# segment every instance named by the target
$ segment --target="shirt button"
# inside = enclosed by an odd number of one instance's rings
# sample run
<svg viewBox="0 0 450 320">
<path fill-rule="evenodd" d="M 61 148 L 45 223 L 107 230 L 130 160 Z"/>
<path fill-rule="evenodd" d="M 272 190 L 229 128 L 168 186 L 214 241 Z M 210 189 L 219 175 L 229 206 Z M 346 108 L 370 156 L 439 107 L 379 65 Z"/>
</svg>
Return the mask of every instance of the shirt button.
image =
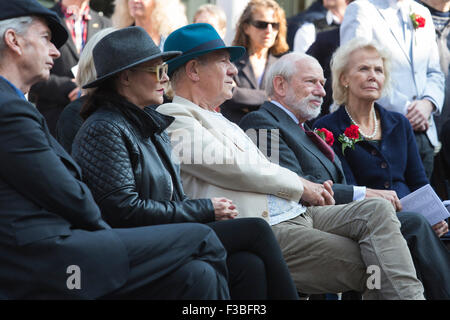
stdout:
<svg viewBox="0 0 450 320">
<path fill-rule="evenodd" d="M 390 184 L 387 180 L 384 184 L 385 189 L 388 189 L 390 186 Z"/>
<path fill-rule="evenodd" d="M 388 163 L 384 162 L 381 164 L 381 168 L 385 169 L 386 167 L 387 169 L 387 164 Z"/>
<path fill-rule="evenodd" d="M 371 152 L 371 154 L 375 156 L 376 154 L 377 156 L 377 152 L 374 148 Z"/>
<path fill-rule="evenodd" d="M 262 213 L 262 217 L 265 218 L 269 217 L 268 216 L 268 212 L 267 211 L 263 211 Z"/>
</svg>

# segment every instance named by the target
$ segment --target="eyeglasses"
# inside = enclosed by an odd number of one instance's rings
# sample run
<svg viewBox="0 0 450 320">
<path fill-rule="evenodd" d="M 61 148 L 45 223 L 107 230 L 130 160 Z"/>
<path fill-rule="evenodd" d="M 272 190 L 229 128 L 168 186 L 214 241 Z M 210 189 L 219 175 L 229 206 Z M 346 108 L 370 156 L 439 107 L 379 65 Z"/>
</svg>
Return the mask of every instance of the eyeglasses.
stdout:
<svg viewBox="0 0 450 320">
<path fill-rule="evenodd" d="M 134 70 L 138 70 L 150 73 L 156 73 L 157 79 L 157 81 L 161 81 L 163 79 L 164 75 L 167 75 L 168 73 L 168 65 L 167 63 L 163 63 L 154 67 L 147 67 L 133 68 Z"/>
<path fill-rule="evenodd" d="M 259 29 L 266 29 L 269 24 L 271 25 L 273 30 L 278 30 L 280 24 L 276 22 L 269 22 L 258 20 L 251 20 L 250 23 L 251 24 L 255 27 Z"/>
</svg>

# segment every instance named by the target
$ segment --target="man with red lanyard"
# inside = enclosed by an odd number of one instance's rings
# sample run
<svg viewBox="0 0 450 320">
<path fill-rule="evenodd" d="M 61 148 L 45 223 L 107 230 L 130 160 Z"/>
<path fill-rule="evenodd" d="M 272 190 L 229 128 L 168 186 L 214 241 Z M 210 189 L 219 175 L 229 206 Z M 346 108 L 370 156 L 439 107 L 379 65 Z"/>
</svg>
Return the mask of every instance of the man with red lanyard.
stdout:
<svg viewBox="0 0 450 320">
<path fill-rule="evenodd" d="M 54 65 L 50 77 L 47 81 L 39 82 L 31 88 L 29 99 L 36 104 L 37 108 L 45 117 L 51 133 L 55 136 L 56 123 L 64 107 L 72 101 L 78 98 L 81 94 L 81 89 L 76 85 L 72 68 L 78 64 L 79 56 L 85 45 L 92 35 L 104 28 L 112 26 L 110 20 L 102 14 L 91 9 L 89 5 L 90 0 L 60 0 L 52 9 L 65 23 L 68 32 L 71 36 L 68 40 L 60 49 L 61 57 L 54 61 Z"/>
</svg>

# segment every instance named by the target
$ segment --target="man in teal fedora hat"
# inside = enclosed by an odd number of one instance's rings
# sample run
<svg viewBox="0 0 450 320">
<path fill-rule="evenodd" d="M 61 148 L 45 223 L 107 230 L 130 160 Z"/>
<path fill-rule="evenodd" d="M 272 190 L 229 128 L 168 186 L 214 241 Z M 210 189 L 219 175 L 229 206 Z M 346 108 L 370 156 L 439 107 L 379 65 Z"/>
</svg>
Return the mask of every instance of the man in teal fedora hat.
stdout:
<svg viewBox="0 0 450 320">
<path fill-rule="evenodd" d="M 226 46 L 222 39 L 211 25 L 204 23 L 198 23 L 186 26 L 175 31 L 167 38 L 168 42 L 165 43 L 164 47 L 164 51 L 172 51 L 172 48 L 178 48 L 174 51 L 182 51 L 183 55 L 171 60 L 169 66 L 169 76 L 172 76 L 173 71 L 192 59 L 208 53 L 214 51 L 225 49 L 230 55 L 230 61 L 232 62 L 241 57 L 245 52 L 245 48 L 238 46 Z"/>
<path fill-rule="evenodd" d="M 305 293 L 345 292 L 351 290 L 362 292 L 365 299 L 423 299 L 423 287 L 417 277 L 409 250 L 400 232 L 400 224 L 390 203 L 382 199 L 372 199 L 335 206 L 331 181 L 316 184 L 302 178 L 292 171 L 277 165 L 277 141 L 272 141 L 271 162 L 239 127 L 222 116 L 216 109 L 226 100 L 232 98 L 233 78 L 237 71 L 232 62 L 244 52 L 241 47 L 226 47 L 212 26 L 204 24 L 194 24 L 176 30 L 166 39 L 164 51 L 183 51 L 182 55 L 168 61 L 172 84 L 175 94 L 172 102 L 160 106 L 157 111 L 176 118 L 167 130 L 171 138 L 174 156 L 181 160 L 181 174 L 185 193 L 192 198 L 222 196 L 232 200 L 236 205 L 241 217 L 260 217 L 272 226 L 298 290 Z M 375 268 L 378 273 L 379 285 L 373 285 L 369 278 Z M 319 83 L 316 78 L 324 78 L 320 73 L 314 73 L 315 83 Z"/>
</svg>

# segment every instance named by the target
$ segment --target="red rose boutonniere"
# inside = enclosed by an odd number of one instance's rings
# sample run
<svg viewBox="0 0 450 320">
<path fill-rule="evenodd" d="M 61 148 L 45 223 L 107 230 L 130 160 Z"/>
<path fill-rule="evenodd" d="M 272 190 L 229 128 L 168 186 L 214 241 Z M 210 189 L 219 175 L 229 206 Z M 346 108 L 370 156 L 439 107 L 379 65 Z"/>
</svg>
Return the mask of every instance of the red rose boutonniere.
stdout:
<svg viewBox="0 0 450 320">
<path fill-rule="evenodd" d="M 414 30 L 416 30 L 420 28 L 423 28 L 425 25 L 426 19 L 421 16 L 415 13 L 411 13 L 410 16 Z M 414 33 L 414 45 L 417 45 L 417 42 L 415 32 Z"/>
<path fill-rule="evenodd" d="M 416 30 L 419 28 L 423 28 L 425 25 L 426 19 L 421 16 L 415 13 L 411 13 L 410 16 L 414 29 Z"/>
<path fill-rule="evenodd" d="M 350 125 L 344 132 L 344 133 L 339 135 L 338 140 L 341 142 L 342 146 L 342 152 L 345 156 L 344 152 L 347 147 L 351 147 L 353 151 L 356 143 L 362 140 L 360 137 L 359 131 L 359 127 L 356 125 Z"/>
<path fill-rule="evenodd" d="M 330 147 L 332 146 L 334 142 L 334 138 L 333 133 L 328 130 L 324 128 L 318 128 L 320 129 L 315 129 L 314 132 L 327 143 Z"/>
</svg>

